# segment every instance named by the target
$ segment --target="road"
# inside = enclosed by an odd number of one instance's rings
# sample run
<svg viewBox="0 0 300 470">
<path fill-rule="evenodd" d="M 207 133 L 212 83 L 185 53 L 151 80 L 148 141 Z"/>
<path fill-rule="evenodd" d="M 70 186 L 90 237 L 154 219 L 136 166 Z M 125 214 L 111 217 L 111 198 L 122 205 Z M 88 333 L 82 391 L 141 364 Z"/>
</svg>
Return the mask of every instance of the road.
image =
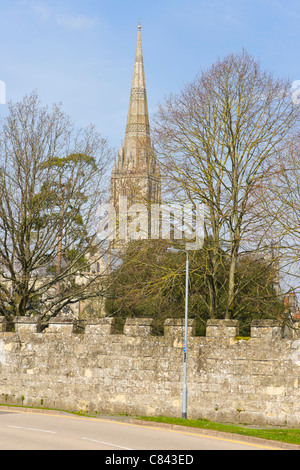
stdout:
<svg viewBox="0 0 300 470">
<path fill-rule="evenodd" d="M 173 429 L 167 429 L 149 424 L 135 424 L 120 420 L 81 417 L 64 414 L 44 414 L 35 412 L 9 411 L 0 411 L 0 450 L 99 450 L 114 451 L 119 456 L 125 452 L 128 456 L 131 452 L 145 450 L 157 451 L 168 450 L 178 451 L 199 450 L 273 450 L 277 448 L 275 443 L 252 444 L 239 441 L 238 436 L 234 439 L 225 435 L 221 437 L 202 435 L 190 428 L 185 431 Z"/>
</svg>

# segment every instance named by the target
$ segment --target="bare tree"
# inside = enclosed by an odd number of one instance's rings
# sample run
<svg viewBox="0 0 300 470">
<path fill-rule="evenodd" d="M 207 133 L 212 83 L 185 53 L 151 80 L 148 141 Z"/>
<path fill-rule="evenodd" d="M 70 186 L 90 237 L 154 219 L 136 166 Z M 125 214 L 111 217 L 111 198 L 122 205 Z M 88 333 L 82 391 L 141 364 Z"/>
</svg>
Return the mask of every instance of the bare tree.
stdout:
<svg viewBox="0 0 300 470">
<path fill-rule="evenodd" d="M 106 194 L 107 187 L 105 177 L 111 154 L 108 144 L 91 126 L 86 129 L 76 130 L 68 117 L 62 111 L 60 106 L 54 105 L 51 109 L 41 106 L 36 92 L 15 104 L 9 103 L 9 113 L 2 126 L 0 137 L 0 261 L 1 271 L 0 294 L 0 313 L 9 318 L 19 315 L 29 315 L 37 312 L 42 313 L 44 317 L 56 316 L 62 309 L 101 294 L 99 284 L 101 273 L 92 273 L 91 267 L 102 258 L 103 252 L 96 235 L 96 211 Z"/>
<path fill-rule="evenodd" d="M 293 291 L 299 294 L 300 290 L 299 263 L 300 221 L 300 134 L 299 129 L 283 141 L 278 152 L 277 159 L 272 168 L 272 175 L 265 190 L 265 197 L 263 203 L 263 211 L 268 214 L 273 221 L 274 243 L 276 244 L 281 255 L 281 266 L 282 280 L 284 284 L 286 292 Z"/>
<path fill-rule="evenodd" d="M 206 207 L 206 234 L 211 246 L 207 280 L 211 295 L 210 308 L 211 316 L 217 315 L 218 307 L 218 286 L 216 282 L 216 273 L 222 261 L 219 250 L 225 251 L 229 257 L 228 298 L 225 317 L 231 318 L 236 307 L 237 287 L 235 280 L 238 259 L 241 254 L 256 251 L 263 247 L 270 234 L 272 222 L 266 215 L 257 209 L 259 198 L 263 197 L 263 187 L 269 176 L 269 171 L 276 158 L 278 147 L 299 121 L 299 109 L 293 105 L 290 94 L 290 84 L 288 80 L 274 78 L 272 74 L 262 70 L 259 63 L 244 50 L 241 54 L 231 54 L 223 60 L 218 60 L 212 67 L 186 86 L 181 93 L 169 97 L 159 106 L 155 119 L 155 130 L 156 150 L 162 165 L 162 170 L 169 185 L 173 199 L 204 203 Z"/>
</svg>

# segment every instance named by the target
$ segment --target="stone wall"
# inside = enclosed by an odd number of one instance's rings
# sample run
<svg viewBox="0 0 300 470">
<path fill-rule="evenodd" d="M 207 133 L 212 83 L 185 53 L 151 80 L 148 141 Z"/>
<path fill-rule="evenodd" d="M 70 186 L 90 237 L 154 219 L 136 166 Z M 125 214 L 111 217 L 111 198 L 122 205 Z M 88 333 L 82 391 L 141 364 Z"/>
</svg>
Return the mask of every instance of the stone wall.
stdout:
<svg viewBox="0 0 300 470">
<path fill-rule="evenodd" d="M 113 334 L 113 318 L 102 318 L 86 324 L 84 330 L 71 322 L 52 319 L 48 327 L 43 329 L 39 321 L 20 317 L 16 319 L 13 333 L 8 331 L 4 319 L 0 317 L 0 400 L 2 404 L 18 404 L 103 413 L 126 413 L 134 415 L 161 415 L 181 417 L 181 398 L 183 379 L 183 345 L 184 327 L 183 320 L 166 320 L 163 336 L 151 336 L 151 319 L 128 319 L 123 334 Z M 238 323 L 234 321 L 210 320 L 207 325 L 205 337 L 196 337 L 193 321 L 189 321 L 187 350 L 188 364 L 188 418 L 206 418 L 212 421 L 261 425 L 300 427 L 300 340 L 295 334 L 283 337 L 281 328 L 275 322 L 257 322 L 252 325 L 251 337 L 247 339 L 238 338 Z"/>
</svg>

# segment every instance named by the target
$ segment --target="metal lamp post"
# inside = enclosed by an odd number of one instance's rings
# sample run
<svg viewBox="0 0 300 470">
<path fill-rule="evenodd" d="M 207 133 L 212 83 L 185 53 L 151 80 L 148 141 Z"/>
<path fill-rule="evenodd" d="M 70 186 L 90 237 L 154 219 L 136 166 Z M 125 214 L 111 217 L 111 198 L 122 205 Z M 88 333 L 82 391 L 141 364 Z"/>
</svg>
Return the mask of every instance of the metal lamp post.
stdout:
<svg viewBox="0 0 300 470">
<path fill-rule="evenodd" d="M 173 247 L 171 247 L 166 250 L 173 253 L 184 252 L 186 253 L 186 278 L 185 301 L 185 316 L 184 339 L 184 378 L 182 394 L 182 418 L 187 420 L 187 338 L 188 316 L 188 291 L 189 269 L 189 260 L 188 251 L 184 250 L 177 249 Z"/>
</svg>

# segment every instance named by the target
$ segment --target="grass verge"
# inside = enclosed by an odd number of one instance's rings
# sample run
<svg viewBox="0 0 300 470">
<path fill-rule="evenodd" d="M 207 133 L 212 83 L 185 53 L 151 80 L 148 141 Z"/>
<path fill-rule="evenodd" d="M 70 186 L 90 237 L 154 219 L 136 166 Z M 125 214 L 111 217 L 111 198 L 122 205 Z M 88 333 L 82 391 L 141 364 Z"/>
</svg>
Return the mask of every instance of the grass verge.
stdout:
<svg viewBox="0 0 300 470">
<path fill-rule="evenodd" d="M 164 423 L 211 430 L 223 432 L 232 433 L 239 435 L 255 437 L 279 442 L 283 442 L 291 444 L 300 445 L 300 429 L 284 429 L 282 428 L 278 429 L 264 428 L 256 429 L 240 426 L 215 423 L 207 420 L 197 420 L 163 417 L 139 417 L 141 420 Z"/>
</svg>

